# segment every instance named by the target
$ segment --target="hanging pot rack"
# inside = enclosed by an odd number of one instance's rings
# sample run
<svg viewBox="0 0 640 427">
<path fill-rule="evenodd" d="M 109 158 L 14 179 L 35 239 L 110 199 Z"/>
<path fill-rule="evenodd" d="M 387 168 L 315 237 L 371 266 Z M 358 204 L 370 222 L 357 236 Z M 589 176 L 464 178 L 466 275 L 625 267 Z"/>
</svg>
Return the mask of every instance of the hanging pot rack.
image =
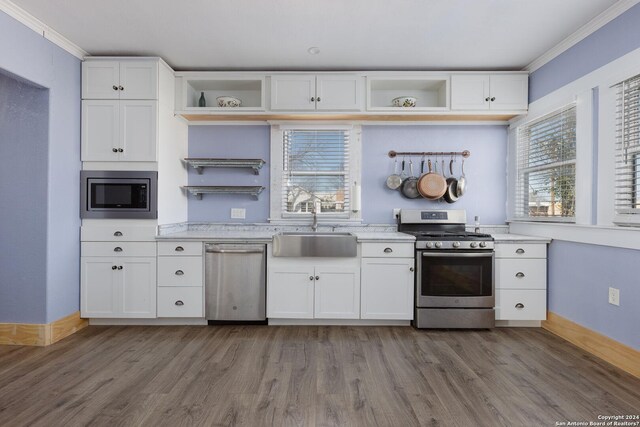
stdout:
<svg viewBox="0 0 640 427">
<path fill-rule="evenodd" d="M 394 158 L 397 156 L 420 156 L 424 157 L 437 156 L 462 156 L 463 158 L 467 158 L 471 155 L 470 151 L 466 150 L 459 152 L 397 152 L 392 150 L 387 153 L 390 158 Z"/>
</svg>

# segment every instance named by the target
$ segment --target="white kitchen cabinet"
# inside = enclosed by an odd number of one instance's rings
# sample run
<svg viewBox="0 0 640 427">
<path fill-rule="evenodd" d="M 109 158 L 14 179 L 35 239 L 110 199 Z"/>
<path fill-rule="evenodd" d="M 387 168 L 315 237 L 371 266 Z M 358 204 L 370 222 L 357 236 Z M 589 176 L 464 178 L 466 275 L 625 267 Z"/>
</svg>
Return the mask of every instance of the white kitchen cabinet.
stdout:
<svg viewBox="0 0 640 427">
<path fill-rule="evenodd" d="M 204 317 L 203 291 L 203 287 L 162 287 L 158 289 L 158 317 L 189 318 L 200 318 Z"/>
<path fill-rule="evenodd" d="M 82 161 L 157 161 L 157 138 L 158 106 L 156 101 L 118 101 L 96 100 L 82 100 Z"/>
<path fill-rule="evenodd" d="M 315 268 L 315 274 L 314 279 L 315 283 L 314 318 L 319 319 L 356 319 L 360 318 L 360 271 L 351 267 L 329 266 L 319 266 Z"/>
<path fill-rule="evenodd" d="M 317 259 L 281 258 L 272 257 L 268 259 L 267 306 L 267 317 L 271 318 L 318 319 L 357 319 L 360 315 L 360 270 L 358 260 L 354 258 Z"/>
<path fill-rule="evenodd" d="M 495 242 L 495 260 L 496 320 L 546 320 L 547 268 L 546 242 L 532 243 L 507 243 Z"/>
<path fill-rule="evenodd" d="M 152 257 L 102 257 L 82 256 L 81 261 L 81 316 L 85 318 L 156 318 L 156 259 Z"/>
<path fill-rule="evenodd" d="M 475 111 L 484 110 L 507 111 L 526 111 L 528 107 L 528 75 L 523 73 L 485 74 L 452 74 L 451 79 L 451 110 L 458 110 Z"/>
<path fill-rule="evenodd" d="M 269 268 L 267 287 L 267 317 L 272 318 L 291 318 L 308 319 L 314 317 L 314 276 L 315 270 L 312 264 L 299 264 L 294 266 L 278 265 Z"/>
<path fill-rule="evenodd" d="M 82 98 L 86 99 L 145 100 L 153 100 L 158 99 L 158 63 L 154 60 L 116 60 L 86 59 L 82 65 Z"/>
<path fill-rule="evenodd" d="M 361 76 L 348 74 L 326 74 L 320 75 L 304 74 L 271 75 L 271 110 L 278 111 L 311 111 L 315 110 L 334 111 L 362 111 L 362 89 L 363 81 Z"/>
<path fill-rule="evenodd" d="M 414 299 L 414 258 L 394 258 L 362 258 L 361 283 L 361 319 L 390 319 L 409 320 L 413 319 Z"/>
<path fill-rule="evenodd" d="M 204 280 L 203 247 L 202 242 L 189 242 L 167 241 L 158 243 L 158 266 L 157 291 L 158 317 L 204 318 Z"/>
</svg>

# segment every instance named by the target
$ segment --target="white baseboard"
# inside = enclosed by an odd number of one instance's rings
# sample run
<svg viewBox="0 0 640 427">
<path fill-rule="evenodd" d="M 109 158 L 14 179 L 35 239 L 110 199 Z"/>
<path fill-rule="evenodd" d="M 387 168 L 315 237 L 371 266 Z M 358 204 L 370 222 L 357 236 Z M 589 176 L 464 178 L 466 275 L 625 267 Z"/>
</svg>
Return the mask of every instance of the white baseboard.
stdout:
<svg viewBox="0 0 640 427">
<path fill-rule="evenodd" d="M 148 326 L 159 326 L 182 325 L 206 325 L 208 324 L 206 319 L 196 318 L 168 318 L 146 319 L 121 319 L 113 318 L 115 319 L 101 318 L 93 318 L 89 320 L 89 324 L 98 326 L 117 325 Z"/>
<path fill-rule="evenodd" d="M 303 325 L 326 326 L 403 326 L 410 326 L 410 320 L 373 320 L 351 319 L 270 319 L 268 321 L 268 325 Z"/>
</svg>

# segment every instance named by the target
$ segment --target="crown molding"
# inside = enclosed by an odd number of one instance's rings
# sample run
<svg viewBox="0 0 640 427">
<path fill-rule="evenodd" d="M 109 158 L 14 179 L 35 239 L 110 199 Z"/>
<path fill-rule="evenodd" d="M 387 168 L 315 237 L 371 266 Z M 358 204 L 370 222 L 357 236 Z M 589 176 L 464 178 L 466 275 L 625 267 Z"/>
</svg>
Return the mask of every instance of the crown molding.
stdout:
<svg viewBox="0 0 640 427">
<path fill-rule="evenodd" d="M 26 26 L 69 53 L 78 58 L 82 59 L 90 54 L 57 32 L 32 15 L 9 0 L 0 0 L 0 10 Z"/>
<path fill-rule="evenodd" d="M 601 28 L 640 2 L 640 0 L 620 0 L 597 16 L 552 48 L 534 60 L 523 69 L 527 71 L 532 72 L 538 69 Z"/>
</svg>

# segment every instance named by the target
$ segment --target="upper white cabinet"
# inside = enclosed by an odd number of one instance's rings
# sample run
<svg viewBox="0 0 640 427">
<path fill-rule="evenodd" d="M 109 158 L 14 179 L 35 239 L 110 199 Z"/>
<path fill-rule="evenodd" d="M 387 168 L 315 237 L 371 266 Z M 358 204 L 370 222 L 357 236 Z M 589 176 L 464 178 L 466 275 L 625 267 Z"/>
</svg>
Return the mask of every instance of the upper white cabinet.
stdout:
<svg viewBox="0 0 640 427">
<path fill-rule="evenodd" d="M 82 99 L 117 99 L 140 100 L 151 100 L 158 99 L 158 60 L 113 60 L 89 59 L 82 64 Z"/>
<path fill-rule="evenodd" d="M 82 100 L 82 121 L 81 132 L 82 148 L 81 157 L 82 161 L 157 161 L 157 139 L 158 101 L 152 101 Z"/>
<path fill-rule="evenodd" d="M 319 75 L 307 74 L 284 74 L 271 76 L 271 110 L 286 111 L 311 111 L 315 110 L 330 111 L 362 111 L 362 77 L 354 74 L 323 74 Z"/>
<path fill-rule="evenodd" d="M 470 74 L 452 74 L 451 79 L 451 110 L 477 111 L 484 110 L 507 111 L 526 111 L 528 107 L 528 75 L 524 73 L 480 74 L 468 73 Z"/>
<path fill-rule="evenodd" d="M 405 75 L 397 74 L 377 75 L 367 76 L 367 110 L 374 111 L 400 112 L 405 113 L 431 111 L 444 111 L 448 109 L 449 89 L 449 79 L 447 75 L 420 74 Z M 400 97 L 410 97 L 415 98 L 415 107 L 393 106 L 393 100 Z"/>
</svg>

